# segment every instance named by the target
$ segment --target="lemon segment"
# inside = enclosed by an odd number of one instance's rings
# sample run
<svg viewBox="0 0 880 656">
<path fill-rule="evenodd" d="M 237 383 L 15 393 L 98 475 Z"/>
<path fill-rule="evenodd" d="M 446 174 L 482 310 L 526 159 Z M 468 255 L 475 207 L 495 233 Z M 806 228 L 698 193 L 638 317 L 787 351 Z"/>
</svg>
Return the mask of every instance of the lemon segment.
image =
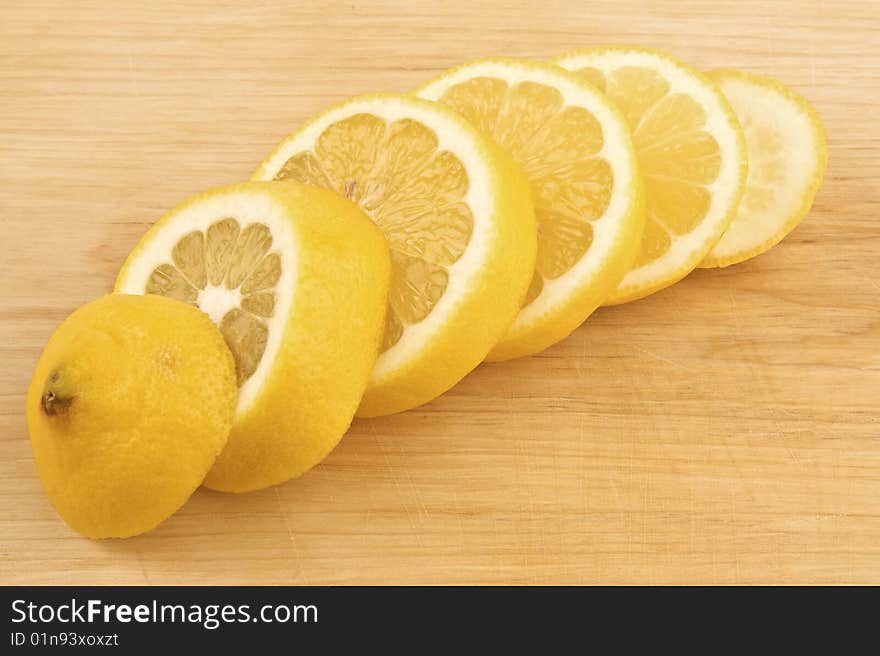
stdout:
<svg viewBox="0 0 880 656">
<path fill-rule="evenodd" d="M 64 520 L 79 533 L 91 538 L 124 538 L 150 530 L 182 506 L 201 483 L 227 441 L 233 420 L 237 390 L 233 360 L 218 331 L 205 314 L 186 304 L 157 296 L 134 296 L 113 294 L 89 303 L 71 314 L 52 335 L 38 362 L 27 396 L 26 413 L 29 434 L 39 475 L 48 498 Z"/>
<path fill-rule="evenodd" d="M 237 492 L 263 488 L 302 474 L 324 458 L 348 429 L 379 351 L 390 277 L 390 258 L 384 238 L 356 205 L 326 190 L 299 184 L 254 182 L 215 189 L 187 201 L 161 218 L 134 249 L 119 274 L 115 290 L 126 293 L 168 296 L 201 308 L 217 326 L 233 356 L 239 392 L 234 423 L 226 446 L 204 482 L 209 488 Z"/>
<path fill-rule="evenodd" d="M 505 149 L 523 169 L 530 184 L 538 225 L 538 248 L 536 265 L 524 305 L 507 334 L 489 355 L 488 360 L 503 360 L 539 352 L 570 334 L 613 292 L 635 258 L 644 222 L 644 202 L 635 154 L 627 125 L 615 108 L 597 91 L 570 73 L 551 65 L 507 59 L 488 59 L 472 62 L 443 73 L 416 91 L 419 96 L 449 105 Z"/>
<path fill-rule="evenodd" d="M 747 169 L 747 158 L 743 136 L 730 105 L 715 85 L 703 74 L 665 54 L 645 49 L 626 47 L 601 47 L 565 54 L 553 61 L 602 90 L 624 115 L 630 127 L 645 186 L 647 217 L 640 249 L 633 266 L 606 304 L 617 304 L 641 298 L 675 283 L 695 268 L 720 238 L 733 218 L 743 192 Z"/>
<path fill-rule="evenodd" d="M 732 105 L 743 131 L 748 152 L 749 170 L 744 194 L 732 223 L 700 266 L 705 267 L 727 266 L 749 259 L 770 249 L 794 229 L 808 213 L 823 178 L 827 160 L 827 151 L 822 124 L 816 112 L 805 99 L 778 82 L 761 76 L 734 70 L 716 70 L 708 73 Z"/>
<path fill-rule="evenodd" d="M 355 98 L 317 115 L 279 145 L 254 174 L 253 180 L 291 180 L 332 190 L 358 204 L 384 233 L 391 253 L 392 272 L 385 327 L 380 353 L 358 413 L 365 416 L 388 414 L 421 405 L 442 394 L 478 365 L 508 328 L 523 301 L 534 265 L 536 249 L 535 221 L 528 186 L 521 171 L 504 152 L 453 111 L 441 105 L 405 95 L 380 94 Z"/>
</svg>

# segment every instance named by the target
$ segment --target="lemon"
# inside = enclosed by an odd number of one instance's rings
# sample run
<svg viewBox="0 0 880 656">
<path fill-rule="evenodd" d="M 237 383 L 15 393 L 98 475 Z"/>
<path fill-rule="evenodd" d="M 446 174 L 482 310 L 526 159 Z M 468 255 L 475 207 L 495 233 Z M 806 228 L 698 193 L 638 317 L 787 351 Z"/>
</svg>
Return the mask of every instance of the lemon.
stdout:
<svg viewBox="0 0 880 656">
<path fill-rule="evenodd" d="M 378 353 L 390 275 L 389 254 L 382 235 L 355 205 L 328 191 L 302 185 L 254 182 L 219 188 L 197 196 L 169 212 L 152 227 L 130 255 L 117 278 L 116 291 L 167 296 L 198 306 L 217 324 L 234 358 L 239 395 L 228 443 L 204 482 L 208 488 L 238 492 L 262 488 L 302 474 L 323 459 L 335 446 L 349 426 Z"/>
<path fill-rule="evenodd" d="M 292 180 L 332 189 L 357 203 L 385 234 L 391 251 L 392 276 L 382 348 L 357 414 L 367 416 L 389 414 L 418 406 L 445 392 L 480 363 L 508 329 L 524 299 L 535 261 L 536 227 L 527 181 L 510 157 L 456 113 L 442 105 L 406 95 L 380 94 L 354 98 L 314 117 L 277 147 L 252 176 L 260 180 Z"/>
<path fill-rule="evenodd" d="M 747 169 L 747 158 L 743 136 L 733 111 L 721 92 L 706 76 L 666 54 L 644 49 L 612 46 L 578 51 L 561 56 L 555 62 L 603 90 L 624 114 L 630 126 L 645 185 L 647 208 L 647 219 L 639 253 L 633 266 L 606 304 L 617 304 L 641 298 L 675 283 L 695 268 L 715 245 L 732 220 L 743 192 Z"/>
<path fill-rule="evenodd" d="M 508 151 L 525 172 L 531 188 L 538 226 L 538 248 L 536 265 L 524 305 L 504 338 L 491 350 L 488 360 L 503 360 L 539 352 L 570 334 L 615 290 L 636 256 L 644 224 L 644 204 L 642 187 L 629 130 L 624 118 L 600 93 L 574 75 L 555 66 L 508 59 L 484 59 L 447 71 L 417 90 L 418 96 L 442 102 L 456 110 Z"/>
<path fill-rule="evenodd" d="M 741 262 L 766 251 L 780 241 L 800 223 L 808 212 L 824 175 L 827 153 L 822 125 L 817 113 L 804 98 L 774 80 L 736 70 L 717 70 L 708 73 L 730 102 L 742 127 L 748 152 L 749 170 L 744 194 L 735 217 L 723 236 L 699 266 L 704 267 L 725 266 Z"/>
<path fill-rule="evenodd" d="M 36 465 L 47 496 L 60 515 L 73 529 L 90 538 L 128 537 L 149 530 L 180 508 L 197 488 L 226 443 L 232 422 L 236 399 L 235 373 L 232 358 L 219 332 L 201 311 L 172 299 L 113 294 L 91 302 L 72 313 L 53 334 L 40 357 L 27 396 L 26 417 Z"/>
</svg>

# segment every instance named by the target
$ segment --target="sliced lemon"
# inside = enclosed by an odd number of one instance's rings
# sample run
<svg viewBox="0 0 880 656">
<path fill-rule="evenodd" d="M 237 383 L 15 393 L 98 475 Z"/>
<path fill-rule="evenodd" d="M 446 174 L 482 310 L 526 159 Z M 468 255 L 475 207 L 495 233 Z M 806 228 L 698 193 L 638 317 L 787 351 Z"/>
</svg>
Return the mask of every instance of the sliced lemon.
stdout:
<svg viewBox="0 0 880 656">
<path fill-rule="evenodd" d="M 751 258 L 766 251 L 779 242 L 801 222 L 808 212 L 823 178 L 827 159 L 827 152 L 822 125 L 816 112 L 804 98 L 774 80 L 735 70 L 716 70 L 708 73 L 732 105 L 743 131 L 748 152 L 749 170 L 744 194 L 735 217 L 725 233 L 699 266 L 706 267 L 728 266 Z"/>
<path fill-rule="evenodd" d="M 167 213 L 148 231 L 126 261 L 116 281 L 116 292 L 168 296 L 199 307 L 217 324 L 233 356 L 239 390 L 235 415 L 229 440 L 204 482 L 207 487 L 225 491 L 247 491 L 279 483 L 310 469 L 328 454 L 349 426 L 378 353 L 390 278 L 390 258 L 383 236 L 355 205 L 328 191 L 302 185 L 254 182 L 219 188 L 193 198 Z"/>
<path fill-rule="evenodd" d="M 732 220 L 743 192 L 747 168 L 747 158 L 743 136 L 731 107 L 719 90 L 706 76 L 668 55 L 649 50 L 627 47 L 603 47 L 572 52 L 553 61 L 576 73 L 605 92 L 624 114 L 630 126 L 645 185 L 647 218 L 640 250 L 633 267 L 606 304 L 617 304 L 641 298 L 675 283 L 695 268 L 717 242 Z"/>
<path fill-rule="evenodd" d="M 630 267 L 636 255 L 644 224 L 644 206 L 642 188 L 629 130 L 623 117 L 596 89 L 556 66 L 508 59 L 487 59 L 469 63 L 442 74 L 415 92 L 422 97 L 449 105 L 508 151 L 524 171 L 530 183 L 538 225 L 538 253 L 536 266 L 524 305 L 504 339 L 490 352 L 488 360 L 503 360 L 539 352 L 570 334 L 613 292 Z"/>
<path fill-rule="evenodd" d="M 297 132 L 283 141 L 253 175 L 256 180 L 294 180 L 332 189 L 358 203 L 385 233 L 391 251 L 392 278 L 382 350 L 358 413 L 371 416 L 398 412 L 424 403 L 445 392 L 481 362 L 513 321 L 527 291 L 536 254 L 536 227 L 527 181 L 510 157 L 456 113 L 439 104 L 409 96 L 385 94 L 357 97 L 316 116 Z"/>
</svg>

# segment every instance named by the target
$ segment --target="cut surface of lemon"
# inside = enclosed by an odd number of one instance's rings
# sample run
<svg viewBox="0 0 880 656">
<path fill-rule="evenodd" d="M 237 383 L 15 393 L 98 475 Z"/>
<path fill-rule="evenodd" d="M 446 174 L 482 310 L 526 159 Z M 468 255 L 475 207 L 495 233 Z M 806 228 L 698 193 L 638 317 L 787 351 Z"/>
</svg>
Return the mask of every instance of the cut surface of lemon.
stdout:
<svg viewBox="0 0 880 656">
<path fill-rule="evenodd" d="M 647 215 L 640 251 L 633 266 L 606 304 L 617 304 L 641 298 L 675 283 L 695 268 L 711 250 L 731 222 L 743 192 L 747 169 L 747 158 L 743 136 L 731 107 L 719 90 L 706 76 L 668 55 L 646 49 L 610 46 L 577 51 L 558 57 L 554 62 L 577 74 L 603 91 L 622 112 L 630 126 L 645 186 Z"/>
<path fill-rule="evenodd" d="M 719 87 L 733 107 L 743 131 L 748 152 L 749 168 L 745 190 L 736 215 L 727 230 L 700 266 L 705 267 L 727 266 L 749 259 L 770 249 L 794 229 L 808 213 L 823 178 L 827 159 L 827 151 L 822 124 L 816 112 L 806 100 L 777 81 L 741 71 L 723 69 L 709 72 L 709 76 Z"/>
<path fill-rule="evenodd" d="M 216 189 L 195 197 L 167 213 L 149 230 L 130 255 L 117 278 L 116 291 L 131 294 L 154 294 L 174 298 L 202 309 L 218 327 L 234 359 L 239 397 L 229 440 L 206 478 L 205 486 L 224 491 L 244 491 L 262 488 L 300 475 L 324 458 L 348 429 L 379 351 L 390 277 L 390 258 L 383 236 L 354 204 L 328 191 L 298 184 L 252 182 Z"/>
<path fill-rule="evenodd" d="M 522 168 L 530 184 L 538 226 L 538 256 L 525 304 L 506 335 L 489 354 L 488 360 L 503 360 L 539 352 L 570 334 L 611 294 L 629 269 L 638 250 L 644 223 L 644 204 L 641 182 L 629 130 L 623 117 L 602 94 L 572 74 L 553 65 L 506 59 L 489 59 L 472 62 L 443 73 L 416 91 L 419 96 L 451 106 L 506 150 Z"/>
<path fill-rule="evenodd" d="M 449 389 L 483 360 L 511 324 L 527 291 L 536 253 L 536 225 L 526 180 L 509 156 L 456 113 L 437 103 L 405 95 L 381 94 L 357 97 L 317 115 L 280 144 L 252 176 L 258 180 L 293 180 L 333 190 L 357 203 L 385 234 L 391 253 L 392 275 L 384 336 L 379 357 L 358 413 L 364 416 L 389 414 L 424 404 Z"/>
</svg>

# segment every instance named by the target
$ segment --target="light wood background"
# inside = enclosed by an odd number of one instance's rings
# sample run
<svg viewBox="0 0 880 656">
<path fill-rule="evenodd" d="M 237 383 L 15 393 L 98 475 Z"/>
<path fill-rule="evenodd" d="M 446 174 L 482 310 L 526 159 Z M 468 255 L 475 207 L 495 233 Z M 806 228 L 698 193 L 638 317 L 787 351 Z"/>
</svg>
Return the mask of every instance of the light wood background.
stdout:
<svg viewBox="0 0 880 656">
<path fill-rule="evenodd" d="M 880 583 L 880 154 L 876 111 L 880 103 L 880 4 L 867 2 L 556 2 L 402 1 L 384 3 L 204 2 L 4 2 L 0 8 L 0 564 L 0 583 L 277 583 Z M 274 144 L 312 113 L 349 95 L 380 90 L 405 91 L 448 66 L 483 55 L 547 58 L 566 49 L 605 42 L 632 43 L 663 48 L 703 68 L 734 66 L 777 77 L 811 99 L 825 122 L 830 152 L 826 181 L 806 222 L 771 253 L 727 270 L 697 271 L 678 285 L 639 302 L 599 312 L 567 340 L 537 357 L 481 367 L 451 392 L 419 410 L 383 419 L 359 421 L 327 461 L 298 481 L 242 497 L 199 491 L 185 508 L 155 531 L 128 541 L 92 542 L 77 536 L 57 517 L 40 489 L 28 444 L 23 409 L 25 390 L 39 352 L 55 326 L 76 307 L 108 291 L 126 254 L 159 213 L 204 188 L 245 179 Z"/>
</svg>

